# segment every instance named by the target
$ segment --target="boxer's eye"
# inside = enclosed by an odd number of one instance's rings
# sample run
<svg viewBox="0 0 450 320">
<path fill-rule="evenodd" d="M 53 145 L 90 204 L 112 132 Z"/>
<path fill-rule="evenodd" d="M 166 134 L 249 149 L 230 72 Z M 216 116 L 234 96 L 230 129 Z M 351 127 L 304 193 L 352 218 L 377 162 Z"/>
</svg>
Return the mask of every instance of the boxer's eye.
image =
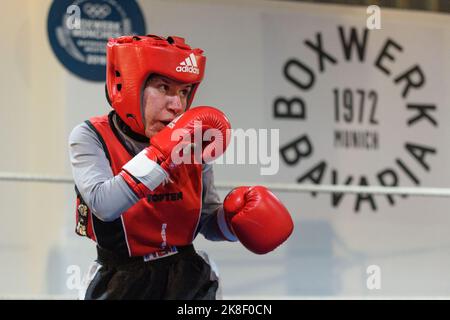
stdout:
<svg viewBox="0 0 450 320">
<path fill-rule="evenodd" d="M 187 97 L 190 93 L 192 89 L 192 86 L 189 86 L 180 91 L 180 95 L 183 97 Z"/>
</svg>

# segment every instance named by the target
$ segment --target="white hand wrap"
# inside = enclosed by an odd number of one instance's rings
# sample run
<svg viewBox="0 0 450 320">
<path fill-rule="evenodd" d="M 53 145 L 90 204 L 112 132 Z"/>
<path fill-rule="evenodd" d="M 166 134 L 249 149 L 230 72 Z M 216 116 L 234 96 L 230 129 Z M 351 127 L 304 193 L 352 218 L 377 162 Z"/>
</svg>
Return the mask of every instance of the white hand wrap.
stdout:
<svg viewBox="0 0 450 320">
<path fill-rule="evenodd" d="M 161 183 L 165 183 L 169 180 L 169 176 L 165 170 L 157 163 L 148 158 L 146 154 L 146 150 L 144 149 L 123 166 L 126 171 L 142 183 L 149 189 L 152 191 L 156 189 Z"/>
<path fill-rule="evenodd" d="M 219 228 L 222 233 L 227 239 L 229 241 L 238 241 L 238 239 L 229 228 L 227 223 L 225 219 L 225 215 L 224 212 L 223 207 L 220 207 L 217 213 L 217 220 Z"/>
</svg>

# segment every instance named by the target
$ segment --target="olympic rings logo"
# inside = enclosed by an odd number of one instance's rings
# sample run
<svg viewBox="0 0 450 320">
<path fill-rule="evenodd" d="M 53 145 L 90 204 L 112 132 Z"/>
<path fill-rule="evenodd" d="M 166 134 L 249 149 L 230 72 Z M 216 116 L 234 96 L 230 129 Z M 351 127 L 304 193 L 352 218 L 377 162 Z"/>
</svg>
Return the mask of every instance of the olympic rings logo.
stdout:
<svg viewBox="0 0 450 320">
<path fill-rule="evenodd" d="M 103 5 L 91 3 L 85 3 L 87 4 L 83 5 L 83 10 L 90 18 L 95 19 L 103 19 L 107 17 L 111 12 L 111 9 L 109 5 L 105 4 Z"/>
</svg>

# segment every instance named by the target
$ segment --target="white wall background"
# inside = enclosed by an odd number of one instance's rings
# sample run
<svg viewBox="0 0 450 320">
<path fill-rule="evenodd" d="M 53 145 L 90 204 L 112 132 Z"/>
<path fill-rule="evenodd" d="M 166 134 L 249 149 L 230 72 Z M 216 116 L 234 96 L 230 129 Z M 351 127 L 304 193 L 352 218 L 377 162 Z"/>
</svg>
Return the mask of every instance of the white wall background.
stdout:
<svg viewBox="0 0 450 320">
<path fill-rule="evenodd" d="M 337 297 L 450 296 L 450 216 L 448 209 L 450 199 L 420 198 L 399 199 L 395 206 L 388 206 L 382 197 L 375 197 L 380 205 L 376 214 L 365 207 L 358 215 L 353 212 L 354 196 L 348 196 L 339 209 L 331 208 L 329 195 L 318 195 L 277 193 L 292 213 L 296 228 L 290 239 L 280 248 L 265 256 L 254 255 L 238 244 L 208 242 L 199 237 L 196 241 L 197 248 L 208 251 L 221 270 L 224 297 L 280 298 L 293 297 Z M 316 57 L 279 35 L 289 29 L 294 42 L 313 38 L 316 32 L 323 32 L 325 44 L 334 43 L 337 25 L 364 27 L 367 15 L 364 7 L 353 7 L 255 1 L 146 1 L 138 1 L 144 13 L 148 33 L 185 36 L 191 45 L 203 48 L 208 56 L 206 77 L 193 104 L 219 106 L 229 117 L 234 128 L 256 128 L 279 127 L 283 142 L 301 133 L 302 126 L 277 122 L 270 118 L 273 94 L 292 94 L 292 89 L 281 83 L 280 71 L 283 62 L 267 58 L 286 59 L 293 55 L 314 65 Z M 92 116 L 108 112 L 109 108 L 104 97 L 103 84 L 84 81 L 67 72 L 52 53 L 47 37 L 46 20 L 51 0 L 4 1 L 0 26 L 4 30 L 0 58 L 3 75 L 0 80 L 0 111 L 2 144 L 1 171 L 71 175 L 67 152 L 67 137 L 74 126 Z M 77 291 L 66 288 L 67 266 L 78 265 L 84 273 L 95 256 L 94 244 L 74 234 L 74 202 L 73 187 L 67 185 L 0 182 L 1 201 L 0 248 L 0 297 L 77 296 Z M 427 88 L 414 99 L 437 103 L 439 111 L 439 129 L 432 132 L 418 128 L 413 137 L 431 135 L 431 143 L 435 143 L 440 153 L 432 158 L 431 174 L 420 172 L 423 186 L 450 187 L 450 171 L 445 167 L 450 154 L 446 149 L 449 96 L 450 17 L 444 15 L 382 10 L 382 16 L 386 24 L 370 38 L 373 51 L 389 36 L 405 45 L 405 53 L 401 63 L 418 63 L 427 69 Z M 260 176 L 258 166 L 216 165 L 216 181 L 293 182 L 307 167 L 292 169 L 282 165 L 279 175 L 268 177 Z M 399 151 L 386 142 L 373 160 L 355 167 L 351 160 L 355 154 L 334 153 L 325 146 L 321 152 L 341 172 L 358 174 L 395 155 Z M 341 68 L 329 72 L 317 86 L 328 89 L 347 75 L 355 83 L 378 77 L 370 72 L 362 77 L 354 65 L 341 64 Z M 382 273 L 382 289 L 371 291 L 366 288 L 366 268 L 373 264 L 380 266 Z M 392 83 L 373 79 L 373 84 L 383 96 L 383 109 L 392 104 Z M 317 108 L 315 114 L 321 114 L 320 108 L 326 103 L 319 90 L 308 96 L 308 104 Z M 327 128 L 317 117 L 304 125 L 319 138 Z M 383 128 L 385 136 L 394 135 L 396 128 Z M 421 35 L 407 30 L 423 30 Z M 268 33 L 279 36 L 271 40 Z"/>
</svg>

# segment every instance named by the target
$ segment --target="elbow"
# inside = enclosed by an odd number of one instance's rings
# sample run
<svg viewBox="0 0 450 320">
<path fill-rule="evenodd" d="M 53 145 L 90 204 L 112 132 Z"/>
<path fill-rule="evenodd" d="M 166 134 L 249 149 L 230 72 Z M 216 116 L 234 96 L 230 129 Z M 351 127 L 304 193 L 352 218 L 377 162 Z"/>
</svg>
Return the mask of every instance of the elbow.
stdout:
<svg viewBox="0 0 450 320">
<path fill-rule="evenodd" d="M 104 222 L 111 222 L 117 220 L 129 208 L 137 202 L 128 196 L 125 191 L 132 193 L 128 188 L 128 186 L 124 181 L 119 179 L 118 181 L 122 181 L 124 186 L 115 183 L 115 180 L 112 179 L 107 181 L 95 184 L 86 193 L 87 203 L 93 214 L 100 220 Z"/>
<path fill-rule="evenodd" d="M 92 213 L 100 220 L 103 222 L 111 222 L 118 218 L 113 217 L 110 215 L 106 213 L 103 213 L 106 211 L 92 209 Z"/>
<path fill-rule="evenodd" d="M 91 208 L 92 214 L 94 214 L 97 218 L 103 222 L 111 222 L 117 219 L 117 217 L 110 211 L 105 207 L 100 205 L 97 205 L 93 204 Z"/>
<path fill-rule="evenodd" d="M 117 219 L 121 214 L 121 212 L 116 210 L 118 209 L 112 205 L 111 201 L 108 201 L 102 197 L 100 192 L 93 192 L 90 203 L 90 208 L 92 212 L 97 218 L 103 222 L 111 222 Z"/>
</svg>

